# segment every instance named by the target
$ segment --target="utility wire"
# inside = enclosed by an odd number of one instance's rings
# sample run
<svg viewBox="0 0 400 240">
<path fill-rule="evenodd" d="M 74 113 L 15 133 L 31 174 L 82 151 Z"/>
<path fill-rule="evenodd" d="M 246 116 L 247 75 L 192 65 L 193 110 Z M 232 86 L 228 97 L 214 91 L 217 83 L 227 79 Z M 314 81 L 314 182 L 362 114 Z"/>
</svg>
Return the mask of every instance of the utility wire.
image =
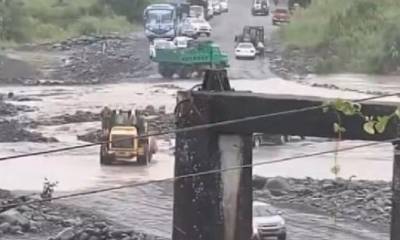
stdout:
<svg viewBox="0 0 400 240">
<path fill-rule="evenodd" d="M 179 128 L 171 130 L 156 132 L 148 134 L 140 135 L 132 138 L 135 139 L 143 139 L 151 137 L 155 137 L 165 135 L 195 131 L 207 129 L 229 125 L 239 123 L 256 120 L 298 113 L 315 110 L 322 109 L 326 106 L 320 105 L 317 106 L 307 107 L 299 109 L 296 109 L 279 112 L 246 117 L 212 123 L 204 124 L 199 125 L 190 127 Z M 112 141 L 105 141 L 94 143 L 73 146 L 69 147 L 59 148 L 42 151 L 0 157 L 0 161 L 4 161 L 8 160 L 28 157 L 48 154 L 69 151 L 77 149 L 81 149 L 104 144 L 108 144 L 113 142 L 123 141 L 127 139 L 119 139 Z M 352 102 L 358 103 L 388 97 L 395 96 L 399 96 L 399 93 L 389 93 L 391 94 L 386 94 L 355 100 Z"/>
<path fill-rule="evenodd" d="M 196 177 L 209 175 L 243 169 L 244 168 L 250 168 L 265 165 L 275 164 L 280 163 L 287 162 L 299 159 L 308 158 L 332 153 L 349 151 L 352 150 L 368 147 L 380 145 L 386 143 L 391 143 L 396 142 L 400 140 L 400 138 L 396 138 L 387 141 L 379 142 L 375 142 L 369 143 L 353 146 L 336 149 L 301 155 L 283 158 L 269 161 L 265 161 L 237 166 L 221 169 L 212 170 L 189 174 L 168 178 L 158 180 L 154 180 L 143 182 L 129 184 L 88 191 L 69 194 L 59 196 L 45 199 L 41 199 L 33 200 L 22 203 L 9 204 L 0 206 L 0 213 L 2 209 L 9 209 L 29 204 L 34 204 L 48 202 L 53 200 L 57 200 L 66 199 L 100 193 L 123 189 L 129 188 L 133 188 L 147 185 L 161 183 L 166 182 L 170 182 L 182 179 Z"/>
</svg>

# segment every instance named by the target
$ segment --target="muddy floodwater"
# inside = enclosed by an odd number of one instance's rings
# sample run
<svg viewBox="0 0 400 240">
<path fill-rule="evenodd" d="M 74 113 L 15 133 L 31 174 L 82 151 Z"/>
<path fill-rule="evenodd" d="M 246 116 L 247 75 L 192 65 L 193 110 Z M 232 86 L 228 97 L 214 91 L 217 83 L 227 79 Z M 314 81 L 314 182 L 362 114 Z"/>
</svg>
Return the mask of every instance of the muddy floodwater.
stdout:
<svg viewBox="0 0 400 240">
<path fill-rule="evenodd" d="M 24 190 L 39 190 L 44 177 L 60 182 L 59 189 L 69 191 L 111 183 L 129 181 L 136 181 L 171 177 L 173 172 L 173 142 L 160 141 L 161 149 L 160 153 L 156 155 L 154 163 L 150 167 L 127 166 L 101 167 L 98 162 L 98 147 L 93 147 L 67 152 L 14 160 L 0 163 L 0 181 L 4 188 Z M 167 83 L 142 84 L 136 83 L 115 84 L 115 85 L 71 87 L 21 87 L 3 88 L 3 92 L 12 91 L 17 95 L 38 98 L 42 101 L 23 102 L 23 104 L 38 108 L 38 111 L 20 116 L 21 119 L 27 118 L 42 119 L 64 113 L 73 113 L 77 110 L 84 110 L 98 112 L 105 105 L 115 108 L 127 108 L 144 107 L 149 104 L 157 107 L 165 105 L 168 111 L 172 111 L 175 103 L 176 88 L 165 88 Z M 382 145 L 340 153 L 338 157 L 341 168 L 340 176 L 346 178 L 354 175 L 360 179 L 372 179 L 391 180 L 392 145 L 388 144 Z M 46 136 L 56 137 L 60 142 L 49 144 L 27 143 L 12 144 L 6 143 L 0 145 L 2 156 L 43 150 L 53 148 L 71 146 L 84 143 L 77 140 L 76 135 L 99 128 L 99 123 L 94 122 L 52 126 L 42 126 L 37 129 Z M 283 163 L 256 167 L 254 171 L 257 175 L 270 176 L 333 178 L 330 170 L 333 165 L 334 157 L 332 153 L 320 156 Z M 236 80 L 231 83 L 236 90 L 247 90 L 275 94 L 304 94 L 317 96 L 350 98 L 357 99 L 367 95 L 332 90 L 320 89 L 316 91 L 310 91 L 310 87 L 295 83 L 272 78 L 265 81 L 253 80 Z M 296 141 L 280 146 L 264 146 L 254 151 L 254 162 L 266 161 L 313 152 L 332 150 L 336 148 L 336 142 L 325 139 L 309 138 L 304 141 Z M 173 85 L 177 88 L 187 89 L 198 82 L 190 81 L 188 82 L 169 82 L 169 86 Z M 366 143 L 357 141 L 342 141 L 338 147 L 353 146 Z M 398 101 L 394 96 L 385 100 Z"/>
</svg>

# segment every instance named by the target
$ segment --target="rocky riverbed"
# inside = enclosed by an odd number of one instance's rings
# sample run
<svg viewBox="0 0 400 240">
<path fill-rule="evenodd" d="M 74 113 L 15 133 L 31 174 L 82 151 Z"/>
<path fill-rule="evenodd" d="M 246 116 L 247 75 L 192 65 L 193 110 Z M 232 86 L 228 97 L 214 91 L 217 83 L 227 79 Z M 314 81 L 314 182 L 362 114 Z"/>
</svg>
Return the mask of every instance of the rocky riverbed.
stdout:
<svg viewBox="0 0 400 240">
<path fill-rule="evenodd" d="M 146 77 L 157 72 L 156 65 L 148 58 L 148 41 L 142 33 L 134 33 L 128 36 L 114 35 L 98 35 L 82 36 L 66 40 L 61 42 L 24 46 L 14 50 L 9 54 L 0 56 L 0 84 L 45 85 L 65 85 L 88 84 L 109 83 L 133 80 L 142 77 Z M 39 59 L 41 64 L 32 64 Z"/>
<path fill-rule="evenodd" d="M 263 198 L 274 204 L 279 204 L 286 203 L 292 206 L 306 206 L 323 212 L 333 216 L 350 218 L 357 221 L 363 221 L 375 224 L 390 224 L 391 200 L 392 195 L 390 182 L 380 181 L 362 181 L 338 179 L 336 180 L 317 180 L 309 178 L 305 179 L 283 178 L 269 178 L 255 177 L 254 182 L 255 196 Z"/>
<path fill-rule="evenodd" d="M 89 83 L 107 83 L 141 77 L 145 77 L 155 73 L 155 66 L 148 56 L 148 46 L 147 39 L 140 34 L 134 34 L 129 37 L 109 36 L 84 36 L 52 45 L 53 49 L 60 51 L 67 52 L 67 57 L 63 60 L 64 64 L 59 66 L 52 74 L 52 78 L 60 80 L 64 83 L 68 84 Z"/>
<path fill-rule="evenodd" d="M 57 139 L 50 137 L 44 137 L 41 133 L 28 130 L 29 127 L 32 126 L 32 122 L 28 120 L 29 121 L 19 119 L 18 114 L 23 113 L 35 111 L 36 110 L 28 106 L 20 105 L 16 105 L 0 100 L 0 142 L 53 142 L 57 142 Z"/>
<path fill-rule="evenodd" d="M 76 207 L 72 208 L 59 204 L 46 203 L 35 203 L 27 205 L 22 205 L 15 208 L 5 209 L 0 209 L 0 239 L 24 239 L 37 240 L 41 239 L 58 240 L 98 240 L 102 239 L 125 240 L 153 240 L 162 239 L 157 237 L 135 232 L 134 230 L 118 228 L 117 224 L 105 221 L 101 217 L 87 211 L 80 210 Z M 22 196 L 16 197 L 8 191 L 0 190 L 0 205 L 5 205 L 18 203 L 20 204 L 34 199 L 30 196 Z"/>
</svg>

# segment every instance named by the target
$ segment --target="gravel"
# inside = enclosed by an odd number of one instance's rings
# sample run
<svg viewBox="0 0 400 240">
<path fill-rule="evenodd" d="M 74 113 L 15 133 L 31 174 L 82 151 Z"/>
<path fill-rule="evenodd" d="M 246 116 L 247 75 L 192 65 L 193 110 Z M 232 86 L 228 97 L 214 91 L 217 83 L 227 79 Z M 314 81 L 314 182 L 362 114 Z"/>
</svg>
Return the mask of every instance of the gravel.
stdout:
<svg viewBox="0 0 400 240">
<path fill-rule="evenodd" d="M 51 81 L 43 82 L 39 84 L 91 84 L 117 82 L 124 80 L 147 76 L 156 73 L 155 64 L 148 58 L 148 45 L 147 40 L 144 36 L 137 34 L 130 37 L 110 36 L 83 36 L 52 45 L 52 48 L 61 51 L 68 51 L 68 57 L 63 60 L 63 64 L 54 70 L 51 79 L 57 79 L 57 82 Z"/>
<path fill-rule="evenodd" d="M 9 209 L 0 209 L 0 236 L 9 236 L 11 240 L 15 236 L 23 236 L 28 239 L 31 237 L 38 240 L 38 236 L 49 236 L 41 239 L 58 240 L 92 240 L 96 239 L 131 240 L 161 240 L 161 238 L 144 234 L 138 233 L 133 230 L 127 229 L 118 229 L 114 223 L 109 222 L 98 216 L 87 211 L 82 211 L 78 209 L 58 204 L 48 203 L 36 203 Z M 0 189 L 0 204 L 2 205 L 22 203 L 32 200 L 31 196 L 23 196 L 17 197 L 6 191 Z"/>
<path fill-rule="evenodd" d="M 253 186 L 255 189 L 256 196 L 268 199 L 271 203 L 287 203 L 293 206 L 303 205 L 320 210 L 328 214 L 340 217 L 346 217 L 358 221 L 364 221 L 376 224 L 390 224 L 391 202 L 392 194 L 391 187 L 391 183 L 382 181 L 354 181 L 341 179 L 333 180 L 317 180 L 309 178 L 305 179 L 283 178 L 266 178 L 258 177 L 253 180 Z M 268 183 L 274 182 L 274 185 Z"/>
</svg>

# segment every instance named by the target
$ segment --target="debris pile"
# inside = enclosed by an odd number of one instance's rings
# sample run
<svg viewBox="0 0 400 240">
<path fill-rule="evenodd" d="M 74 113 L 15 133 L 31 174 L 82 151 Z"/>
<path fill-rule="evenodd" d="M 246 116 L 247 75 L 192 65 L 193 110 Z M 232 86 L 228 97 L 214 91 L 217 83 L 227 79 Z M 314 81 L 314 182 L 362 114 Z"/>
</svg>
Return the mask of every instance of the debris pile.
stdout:
<svg viewBox="0 0 400 240">
<path fill-rule="evenodd" d="M 14 105 L 0 100 L 0 115 L 1 117 L 6 116 L 15 116 L 20 112 L 31 112 L 35 110 L 28 106 L 18 105 Z"/>
<path fill-rule="evenodd" d="M 53 48 L 62 51 L 68 50 L 70 53 L 68 57 L 63 60 L 63 64 L 56 69 L 53 73 L 51 79 L 61 80 L 60 84 L 90 84 L 116 82 L 126 79 L 130 79 L 140 77 L 144 77 L 156 73 L 155 66 L 148 56 L 147 40 L 142 36 L 133 36 L 129 38 L 114 36 L 83 36 L 78 38 L 72 39 L 53 45 Z"/>
<path fill-rule="evenodd" d="M 267 178 L 257 177 L 254 181 L 253 186 L 257 189 L 256 196 L 268 199 L 269 201 L 279 203 L 285 202 L 295 205 L 306 205 L 323 211 L 329 214 L 334 214 L 338 217 L 344 216 L 359 221 L 366 221 L 371 223 L 386 224 L 390 223 L 391 201 L 392 193 L 390 183 L 382 181 L 354 181 L 341 179 L 335 180 L 316 180 L 309 178 L 305 179 L 283 178 Z"/>
<path fill-rule="evenodd" d="M 73 114 L 65 114 L 53 117 L 47 120 L 44 120 L 40 121 L 41 126 L 42 125 L 59 125 L 73 123 L 92 122 L 99 121 L 100 119 L 100 114 L 87 111 L 82 111 L 78 110 Z"/>
<path fill-rule="evenodd" d="M 15 120 L 10 120 L 0 119 L 0 142 L 40 142 L 49 143 L 58 142 L 58 140 L 52 137 L 46 137 L 41 134 L 41 133 L 29 131 L 25 129 L 24 130 L 24 125 Z"/>
</svg>

